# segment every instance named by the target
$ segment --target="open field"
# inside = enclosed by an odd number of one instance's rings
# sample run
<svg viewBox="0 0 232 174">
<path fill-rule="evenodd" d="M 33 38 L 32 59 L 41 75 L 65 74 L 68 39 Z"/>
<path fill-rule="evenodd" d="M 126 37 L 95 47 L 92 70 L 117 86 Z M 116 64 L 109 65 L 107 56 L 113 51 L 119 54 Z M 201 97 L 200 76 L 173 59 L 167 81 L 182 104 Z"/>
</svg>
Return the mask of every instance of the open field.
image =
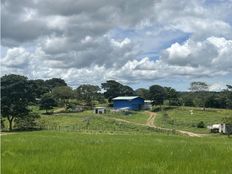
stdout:
<svg viewBox="0 0 232 174">
<path fill-rule="evenodd" d="M 150 116 L 144 112 L 133 112 L 129 115 L 125 115 L 118 113 L 98 114 L 94 114 L 90 111 L 86 111 L 79 113 L 63 113 L 52 115 L 41 115 L 41 118 L 39 120 L 41 126 L 42 124 L 42 129 L 50 130 L 63 131 L 75 131 L 86 132 L 95 131 L 112 133 L 119 132 L 123 133 L 132 132 L 148 133 L 151 132 L 164 132 L 169 134 L 174 132 L 170 131 L 165 131 L 147 126 L 145 125 L 146 121 Z"/>
<path fill-rule="evenodd" d="M 70 173 L 94 174 L 99 173 L 124 174 L 131 173 L 135 174 L 148 173 L 152 173 L 163 174 L 167 173 L 178 174 L 195 174 L 199 173 L 203 174 L 222 173 L 230 173 L 232 169 L 231 163 L 232 159 L 232 140 L 226 137 L 213 137 L 195 138 L 158 134 L 148 134 L 144 135 L 138 134 L 130 135 L 84 134 L 73 132 L 63 132 L 41 131 L 39 132 L 28 132 L 3 136 L 2 139 L 2 173 L 7 174 L 25 173 L 23 174 L 40 173 L 46 174 L 55 173 L 57 174 Z"/>
<path fill-rule="evenodd" d="M 169 110 L 162 112 L 158 112 L 157 116 L 155 120 L 155 125 L 161 127 L 174 129 L 185 130 L 194 132 L 199 133 L 207 133 L 210 131 L 206 128 L 197 128 L 197 124 L 201 121 L 205 122 L 206 127 L 208 125 L 214 124 L 221 123 L 223 117 L 230 116 L 232 116 L 232 110 L 216 109 L 206 109 L 206 111 L 204 111 L 198 108 L 182 107 L 176 107 L 178 108 L 173 108 Z M 169 115 L 167 116 L 165 118 L 164 113 L 165 112 Z M 193 114 L 191 115 L 190 109 L 191 110 L 193 110 Z"/>
<path fill-rule="evenodd" d="M 195 174 L 230 173 L 232 169 L 231 163 L 232 159 L 232 139 L 225 136 L 219 136 L 193 137 L 174 135 L 172 131 L 162 131 L 146 124 L 150 114 L 143 112 L 117 113 L 111 113 L 96 115 L 92 111 L 88 111 L 77 113 L 62 113 L 51 115 L 42 115 L 42 111 L 36 110 L 42 116 L 39 120 L 40 124 L 50 131 L 16 132 L 13 134 L 7 134 L 1 137 L 2 153 L 1 152 L 2 166 L 2 173 L 7 174 L 25 173 L 23 174 L 40 173 L 47 174 L 54 173 L 58 174 L 69 173 L 93 174 L 97 173 L 124 174 L 130 173 L 137 174 L 143 173 L 171 174 Z M 193 109 L 193 115 L 190 114 L 190 108 L 173 108 L 167 111 L 169 120 L 163 120 L 162 112 L 157 112 L 154 124 L 158 126 L 203 133 L 209 131 L 204 128 L 200 129 L 191 125 L 200 121 L 210 124 L 221 120 L 222 117 L 232 113 L 230 110 L 212 110 L 202 111 L 198 109 Z M 167 121 L 174 119 L 175 127 Z"/>
</svg>

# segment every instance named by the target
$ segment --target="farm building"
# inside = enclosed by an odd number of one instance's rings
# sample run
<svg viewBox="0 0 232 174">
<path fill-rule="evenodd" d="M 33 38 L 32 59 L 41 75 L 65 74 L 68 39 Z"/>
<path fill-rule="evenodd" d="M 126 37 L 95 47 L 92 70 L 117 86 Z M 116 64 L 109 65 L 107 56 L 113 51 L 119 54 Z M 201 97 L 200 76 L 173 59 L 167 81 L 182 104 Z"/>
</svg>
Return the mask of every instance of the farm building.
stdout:
<svg viewBox="0 0 232 174">
<path fill-rule="evenodd" d="M 144 104 L 144 99 L 140 97 L 136 96 L 118 96 L 120 97 L 113 98 L 113 105 L 114 109 L 119 110 L 126 108 L 128 109 L 126 110 L 141 110 L 143 108 Z"/>
<path fill-rule="evenodd" d="M 95 107 L 94 109 L 94 113 L 97 114 L 102 114 L 106 113 L 106 108 L 104 107 Z"/>
<path fill-rule="evenodd" d="M 144 109 L 152 109 L 152 105 L 153 101 L 151 100 L 144 100 L 143 110 Z"/>
<path fill-rule="evenodd" d="M 214 124 L 210 126 L 208 126 L 208 129 L 210 129 L 210 132 L 213 133 L 219 133 L 228 134 L 232 134 L 232 125 L 228 124 L 223 124 L 225 123 L 221 124 Z"/>
<path fill-rule="evenodd" d="M 232 125 L 230 124 L 226 124 L 222 123 L 224 124 L 220 124 L 219 131 L 219 133 L 228 134 L 232 134 Z"/>
<path fill-rule="evenodd" d="M 212 133 L 218 133 L 220 129 L 220 124 L 214 124 L 210 126 L 207 126 L 207 127 L 210 131 Z"/>
</svg>

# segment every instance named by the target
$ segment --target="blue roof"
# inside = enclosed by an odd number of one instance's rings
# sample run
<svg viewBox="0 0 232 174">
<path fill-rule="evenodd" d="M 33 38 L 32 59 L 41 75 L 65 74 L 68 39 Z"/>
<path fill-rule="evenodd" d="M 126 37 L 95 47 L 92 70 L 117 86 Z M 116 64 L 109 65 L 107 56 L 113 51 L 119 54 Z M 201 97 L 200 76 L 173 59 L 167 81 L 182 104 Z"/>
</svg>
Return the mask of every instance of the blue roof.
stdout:
<svg viewBox="0 0 232 174">
<path fill-rule="evenodd" d="M 139 96 L 120 96 L 112 99 L 113 100 L 132 100 L 136 98 L 139 98 Z"/>
</svg>

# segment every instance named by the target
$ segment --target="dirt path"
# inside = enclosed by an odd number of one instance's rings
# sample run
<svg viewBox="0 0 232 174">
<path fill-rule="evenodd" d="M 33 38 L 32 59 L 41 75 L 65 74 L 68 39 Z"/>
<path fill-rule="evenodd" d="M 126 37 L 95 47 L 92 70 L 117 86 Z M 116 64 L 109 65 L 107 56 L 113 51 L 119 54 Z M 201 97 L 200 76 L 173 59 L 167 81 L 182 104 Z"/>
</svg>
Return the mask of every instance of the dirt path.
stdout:
<svg viewBox="0 0 232 174">
<path fill-rule="evenodd" d="M 110 118 L 112 119 L 126 123 L 132 124 L 140 126 L 146 126 L 160 129 L 162 130 L 171 131 L 173 130 L 169 128 L 165 128 L 159 127 L 154 124 L 156 116 L 157 116 L 156 113 L 147 111 L 146 112 L 149 116 L 149 117 L 146 122 L 145 124 L 139 123 L 134 122 L 118 118 Z M 188 131 L 180 130 L 174 130 L 177 132 L 182 135 L 186 135 L 192 137 L 200 137 L 207 136 L 207 134 L 199 134 Z"/>
<path fill-rule="evenodd" d="M 169 131 L 173 129 L 159 127 L 155 126 L 154 121 L 155 123 L 156 113 L 147 111 L 146 113 L 149 114 L 149 117 L 146 123 L 147 126 L 157 128 L 164 130 L 169 130 Z M 201 134 L 195 133 L 188 131 L 181 130 L 177 130 L 175 131 L 181 134 L 193 137 L 202 137 L 208 135 L 206 134 Z"/>
<path fill-rule="evenodd" d="M 62 111 L 65 111 L 65 108 L 57 108 L 59 109 L 55 109 L 54 112 L 54 113 L 58 113 Z"/>
</svg>

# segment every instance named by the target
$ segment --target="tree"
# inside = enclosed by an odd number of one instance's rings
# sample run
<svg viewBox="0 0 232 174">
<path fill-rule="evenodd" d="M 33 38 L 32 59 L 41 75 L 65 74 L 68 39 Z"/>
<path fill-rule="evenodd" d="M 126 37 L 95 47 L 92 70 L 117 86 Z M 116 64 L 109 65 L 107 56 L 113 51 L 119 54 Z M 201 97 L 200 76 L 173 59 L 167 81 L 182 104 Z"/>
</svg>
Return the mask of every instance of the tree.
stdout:
<svg viewBox="0 0 232 174">
<path fill-rule="evenodd" d="M 109 80 L 105 83 L 102 83 L 102 88 L 105 90 L 104 95 L 111 103 L 111 101 L 112 99 L 119 96 L 131 96 L 135 95 L 135 94 L 134 90 L 130 87 L 129 86 L 125 86 L 113 80 Z"/>
<path fill-rule="evenodd" d="M 135 89 L 135 94 L 140 97 L 146 99 L 150 98 L 149 97 L 149 90 L 144 88 L 140 88 L 136 90 Z"/>
<path fill-rule="evenodd" d="M 204 82 L 192 82 L 190 85 L 190 89 L 192 92 L 196 92 L 207 91 L 209 90 L 209 88 L 208 84 L 207 84 Z"/>
<path fill-rule="evenodd" d="M 36 129 L 36 126 L 38 126 L 37 119 L 40 118 L 39 114 L 35 113 L 29 113 L 26 117 L 22 118 L 16 118 L 15 121 L 15 125 L 17 128 L 18 129 L 23 130 L 27 130 Z"/>
<path fill-rule="evenodd" d="M 209 89 L 208 83 L 207 85 L 205 82 L 192 82 L 190 86 L 190 90 L 195 93 L 199 93 L 199 98 L 198 96 L 199 101 L 203 107 L 204 111 L 205 110 L 205 106 L 207 97 L 207 93 L 206 93 Z"/>
<path fill-rule="evenodd" d="M 22 118 L 28 115 L 29 113 L 29 109 L 27 108 L 30 101 L 34 100 L 30 89 L 29 84 L 26 77 L 18 75 L 13 74 L 7 75 L 1 77 L 1 111 L 2 117 L 8 118 L 7 119 L 9 123 L 9 130 L 12 131 L 13 125 L 15 118 Z"/>
<path fill-rule="evenodd" d="M 184 106 L 188 106 L 193 107 L 195 106 L 193 101 L 193 97 L 189 95 L 185 95 L 182 99 L 183 103 Z"/>
<path fill-rule="evenodd" d="M 51 93 L 47 93 L 43 95 L 40 101 L 40 109 L 45 109 L 47 114 L 48 114 L 48 110 L 54 109 L 52 108 L 57 105 L 55 100 Z"/>
<path fill-rule="evenodd" d="M 179 99 L 178 98 L 178 94 L 176 90 L 170 87 L 164 87 L 165 90 L 167 95 L 166 94 L 166 98 L 169 102 L 169 105 L 173 105 L 177 106 L 180 105 Z"/>
<path fill-rule="evenodd" d="M 223 91 L 223 95 L 225 99 L 226 104 L 226 108 L 232 109 L 232 86 L 231 85 L 227 85 L 227 89 Z"/>
<path fill-rule="evenodd" d="M 29 80 L 29 84 L 32 90 L 32 92 L 35 97 L 36 98 L 40 99 L 42 96 L 44 94 L 48 92 L 49 92 L 49 88 L 46 84 L 44 80 L 40 79 L 36 79 L 38 80 Z"/>
<path fill-rule="evenodd" d="M 62 79 L 58 78 L 51 78 L 53 79 L 46 80 L 45 83 L 49 90 L 50 92 L 53 88 L 63 86 L 67 86 L 66 82 Z"/>
<path fill-rule="evenodd" d="M 101 93 L 100 95 L 100 90 L 101 90 L 99 86 L 92 85 L 86 84 L 84 85 L 80 85 L 76 90 L 76 92 L 77 98 L 85 102 L 87 105 L 92 106 L 92 104 L 93 100 L 96 100 L 100 99 Z"/>
<path fill-rule="evenodd" d="M 58 100 L 60 100 L 64 103 L 65 107 L 65 109 L 70 98 L 74 98 L 74 94 L 72 88 L 71 88 L 67 86 L 60 86 L 53 88 L 52 93 L 52 95 Z"/>
<path fill-rule="evenodd" d="M 149 90 L 149 95 L 150 99 L 152 99 L 154 101 L 153 104 L 160 105 L 160 109 L 161 108 L 161 104 L 162 105 L 165 98 L 166 98 L 167 94 L 165 90 L 162 86 L 156 85 L 154 85 L 150 87 Z"/>
</svg>

